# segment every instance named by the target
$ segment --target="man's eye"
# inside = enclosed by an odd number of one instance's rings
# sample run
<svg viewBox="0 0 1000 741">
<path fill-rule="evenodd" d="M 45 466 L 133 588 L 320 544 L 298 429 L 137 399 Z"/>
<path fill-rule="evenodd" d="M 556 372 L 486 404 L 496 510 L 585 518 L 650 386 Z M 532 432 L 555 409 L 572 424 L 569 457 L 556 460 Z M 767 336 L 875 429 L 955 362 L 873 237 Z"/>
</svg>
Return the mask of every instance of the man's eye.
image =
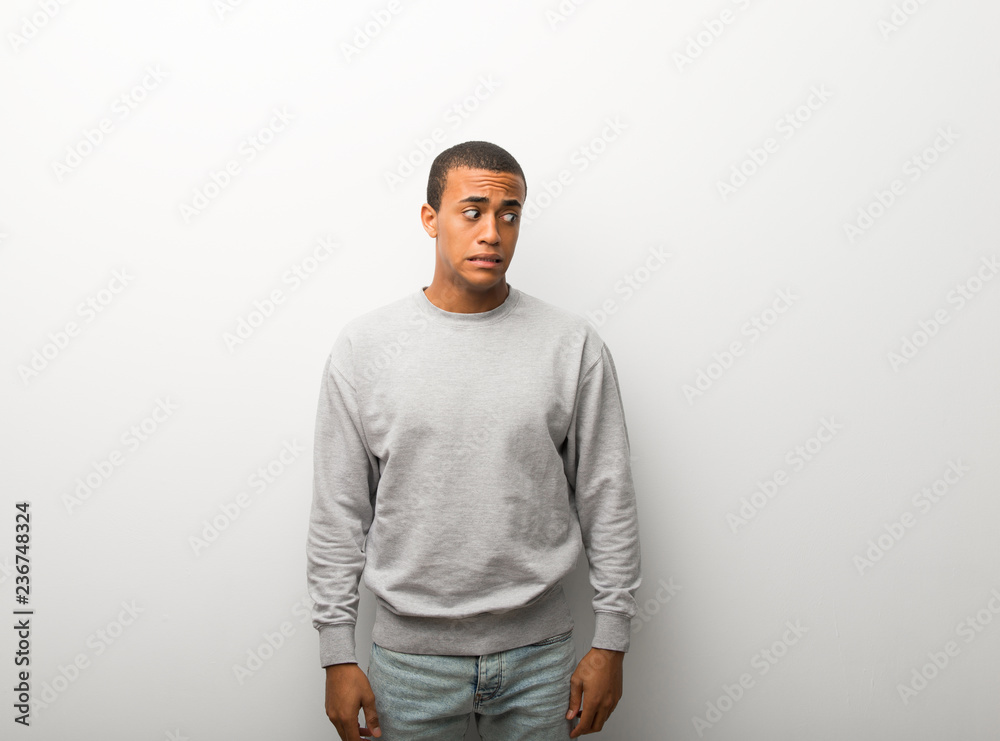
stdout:
<svg viewBox="0 0 1000 741">
<path fill-rule="evenodd" d="M 479 211 L 478 209 L 471 208 L 464 211 L 463 210 L 463 214 L 467 214 L 471 213 L 476 214 L 478 215 Z"/>
<path fill-rule="evenodd" d="M 508 216 L 512 217 L 508 220 L 508 223 L 513 223 L 517 221 L 518 217 L 518 215 L 513 213 L 503 215 L 506 217 Z"/>
</svg>

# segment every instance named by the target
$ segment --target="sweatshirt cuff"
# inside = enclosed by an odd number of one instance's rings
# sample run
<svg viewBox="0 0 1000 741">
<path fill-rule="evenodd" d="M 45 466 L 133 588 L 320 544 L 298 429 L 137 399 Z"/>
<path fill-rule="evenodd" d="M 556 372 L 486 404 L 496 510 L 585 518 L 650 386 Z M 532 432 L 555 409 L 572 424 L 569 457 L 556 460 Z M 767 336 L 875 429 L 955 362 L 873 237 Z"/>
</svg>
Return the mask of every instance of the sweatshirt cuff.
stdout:
<svg viewBox="0 0 1000 741">
<path fill-rule="evenodd" d="M 321 626 L 319 636 L 321 667 L 342 663 L 358 663 L 355 654 L 355 624 L 333 624 Z"/>
<path fill-rule="evenodd" d="M 628 652 L 630 644 L 631 622 L 630 618 L 624 614 L 600 611 L 595 613 L 595 632 L 591 647 L 624 652 Z"/>
</svg>

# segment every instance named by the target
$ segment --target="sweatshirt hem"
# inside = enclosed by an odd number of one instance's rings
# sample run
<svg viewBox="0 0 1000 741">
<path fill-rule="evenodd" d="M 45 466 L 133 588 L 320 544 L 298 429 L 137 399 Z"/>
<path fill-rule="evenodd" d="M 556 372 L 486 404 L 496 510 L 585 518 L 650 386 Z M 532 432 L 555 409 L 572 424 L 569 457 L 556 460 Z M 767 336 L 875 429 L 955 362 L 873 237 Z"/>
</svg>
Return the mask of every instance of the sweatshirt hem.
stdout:
<svg viewBox="0 0 1000 741">
<path fill-rule="evenodd" d="M 415 654 L 479 656 L 529 645 L 573 630 L 575 625 L 561 584 L 557 584 L 539 599 L 529 605 L 500 613 L 483 613 L 465 618 L 441 618 L 399 615 L 393 612 L 381 598 L 376 598 L 376 611 L 371 641 L 392 651 Z"/>
</svg>

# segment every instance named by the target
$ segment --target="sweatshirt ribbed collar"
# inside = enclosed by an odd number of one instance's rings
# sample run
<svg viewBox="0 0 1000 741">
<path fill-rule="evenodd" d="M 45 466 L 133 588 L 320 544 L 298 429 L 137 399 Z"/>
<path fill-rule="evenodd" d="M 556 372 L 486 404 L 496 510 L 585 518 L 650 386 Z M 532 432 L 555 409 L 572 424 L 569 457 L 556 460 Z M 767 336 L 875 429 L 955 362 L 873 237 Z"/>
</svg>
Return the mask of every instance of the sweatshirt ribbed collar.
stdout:
<svg viewBox="0 0 1000 741">
<path fill-rule="evenodd" d="M 467 313 L 449 312 L 433 304 L 424 292 L 426 286 L 417 291 L 414 297 L 423 312 L 433 321 L 454 326 L 479 326 L 496 322 L 501 320 L 512 312 L 520 300 L 521 292 L 508 282 L 509 292 L 507 297 L 503 303 L 491 310 L 485 312 Z"/>
</svg>

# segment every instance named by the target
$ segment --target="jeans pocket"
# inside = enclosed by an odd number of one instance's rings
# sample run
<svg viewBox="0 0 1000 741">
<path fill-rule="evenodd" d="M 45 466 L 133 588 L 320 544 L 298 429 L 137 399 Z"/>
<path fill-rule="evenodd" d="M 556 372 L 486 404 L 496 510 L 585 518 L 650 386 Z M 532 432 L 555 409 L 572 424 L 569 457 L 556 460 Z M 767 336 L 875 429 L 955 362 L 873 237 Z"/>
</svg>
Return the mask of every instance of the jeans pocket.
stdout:
<svg viewBox="0 0 1000 741">
<path fill-rule="evenodd" d="M 565 641 L 570 639 L 573 631 L 571 629 L 570 631 L 548 638 L 536 643 L 528 644 L 532 646 L 544 646 Z"/>
</svg>

